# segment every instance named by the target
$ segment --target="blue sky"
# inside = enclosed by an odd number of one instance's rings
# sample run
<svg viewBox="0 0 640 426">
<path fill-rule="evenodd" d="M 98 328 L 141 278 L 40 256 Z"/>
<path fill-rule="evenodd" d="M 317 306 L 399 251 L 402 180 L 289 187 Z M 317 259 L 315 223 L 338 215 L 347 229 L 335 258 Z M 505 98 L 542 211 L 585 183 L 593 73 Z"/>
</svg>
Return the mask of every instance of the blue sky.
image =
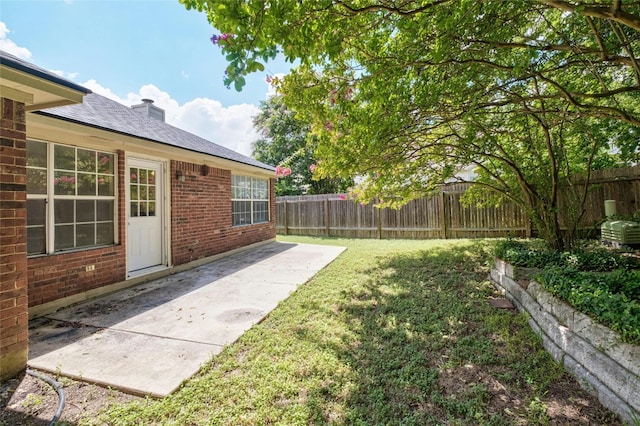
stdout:
<svg viewBox="0 0 640 426">
<path fill-rule="evenodd" d="M 218 47 L 208 40 L 216 31 L 207 21 L 205 14 L 192 10 L 187 10 L 176 0 L 0 0 L 0 48 L 39 66 L 53 71 L 100 94 L 127 105 L 139 103 L 141 98 L 150 98 L 166 111 L 167 122 L 246 155 L 250 155 L 251 143 L 258 137 L 250 122 L 260 102 L 265 99 L 269 90 L 265 76 L 286 73 L 290 65 L 281 60 L 267 64 L 266 72 L 253 74 L 247 80 L 247 86 L 240 92 L 224 87 L 222 81 L 226 63 Z"/>
</svg>

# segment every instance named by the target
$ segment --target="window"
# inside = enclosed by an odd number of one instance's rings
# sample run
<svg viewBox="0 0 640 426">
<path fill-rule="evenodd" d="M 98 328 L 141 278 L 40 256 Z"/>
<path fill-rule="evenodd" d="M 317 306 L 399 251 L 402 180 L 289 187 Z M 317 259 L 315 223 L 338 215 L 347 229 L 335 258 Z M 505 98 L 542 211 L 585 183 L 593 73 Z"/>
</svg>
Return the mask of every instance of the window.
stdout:
<svg viewBox="0 0 640 426">
<path fill-rule="evenodd" d="M 232 225 L 235 226 L 269 222 L 269 181 L 265 179 L 254 178 L 246 176 L 236 175 L 232 175 Z"/>
<path fill-rule="evenodd" d="M 155 170 L 151 169 L 137 168 L 131 168 L 130 183 L 130 217 L 145 216 L 156 216 L 156 179 Z"/>
<path fill-rule="evenodd" d="M 27 250 L 29 255 L 41 254 L 114 243 L 115 227 L 115 154 L 63 145 L 32 141 L 27 141 Z"/>
</svg>

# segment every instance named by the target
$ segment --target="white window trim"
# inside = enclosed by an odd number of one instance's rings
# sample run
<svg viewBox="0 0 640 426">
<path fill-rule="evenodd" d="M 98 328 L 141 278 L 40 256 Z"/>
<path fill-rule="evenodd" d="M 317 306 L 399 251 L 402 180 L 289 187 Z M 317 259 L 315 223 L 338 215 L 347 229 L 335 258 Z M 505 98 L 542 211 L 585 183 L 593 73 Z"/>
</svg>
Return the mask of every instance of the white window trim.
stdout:
<svg viewBox="0 0 640 426">
<path fill-rule="evenodd" d="M 119 224 L 118 207 L 119 202 L 118 185 L 118 153 L 113 151 L 46 141 L 32 138 L 28 138 L 27 142 L 32 141 L 46 144 L 47 148 L 47 166 L 46 170 L 47 188 L 47 194 L 27 194 L 27 199 L 45 199 L 45 253 L 36 253 L 28 254 L 28 257 L 34 257 L 74 252 L 115 245 L 119 244 L 118 235 Z M 56 145 L 98 152 L 102 152 L 113 154 L 114 158 L 113 169 L 114 167 L 113 176 L 114 196 L 85 196 L 88 198 L 79 198 L 79 196 L 67 195 L 55 195 L 55 187 L 54 183 L 55 167 L 54 151 Z M 106 200 L 113 201 L 114 214 L 113 217 L 113 244 L 101 244 L 77 247 L 55 251 L 55 200 L 65 200 Z"/>
<path fill-rule="evenodd" d="M 266 178 L 261 178 L 248 175 L 236 174 L 232 174 L 231 179 L 231 197 L 232 207 L 231 211 L 232 227 L 239 227 L 263 224 L 270 222 L 270 211 L 271 207 L 270 198 L 270 180 Z M 233 225 L 233 216 L 234 212 L 233 207 L 233 202 L 246 202 L 250 202 L 250 223 Z M 250 180 L 250 187 L 249 192 L 250 196 L 248 199 L 240 198 L 233 198 L 233 176 L 247 178 Z M 254 201 L 267 202 L 267 220 L 262 222 L 254 222 Z M 257 180 L 266 182 L 267 195 L 265 199 L 259 198 L 253 198 L 253 182 Z"/>
</svg>

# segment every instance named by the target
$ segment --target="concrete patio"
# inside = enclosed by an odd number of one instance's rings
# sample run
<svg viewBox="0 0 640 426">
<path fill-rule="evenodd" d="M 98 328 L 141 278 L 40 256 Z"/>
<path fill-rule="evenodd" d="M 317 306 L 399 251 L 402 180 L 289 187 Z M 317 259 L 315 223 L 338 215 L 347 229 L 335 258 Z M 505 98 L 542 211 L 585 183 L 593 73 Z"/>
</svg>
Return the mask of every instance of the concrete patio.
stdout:
<svg viewBox="0 0 640 426">
<path fill-rule="evenodd" d="M 162 397 L 174 392 L 183 381 L 194 375 L 203 364 L 261 320 L 283 300 L 337 257 L 345 249 L 341 247 L 274 242 L 224 257 L 202 266 L 129 288 L 106 296 L 69 307 L 31 321 L 29 367 L 114 388 L 131 393 Z"/>
</svg>

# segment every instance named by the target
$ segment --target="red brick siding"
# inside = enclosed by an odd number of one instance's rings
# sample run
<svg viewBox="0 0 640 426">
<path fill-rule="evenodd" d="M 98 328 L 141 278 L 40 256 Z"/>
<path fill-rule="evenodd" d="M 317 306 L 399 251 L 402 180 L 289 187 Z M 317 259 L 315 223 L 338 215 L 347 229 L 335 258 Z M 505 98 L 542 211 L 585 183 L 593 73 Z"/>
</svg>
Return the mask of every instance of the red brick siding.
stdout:
<svg viewBox="0 0 640 426">
<path fill-rule="evenodd" d="M 171 166 L 171 205 L 172 264 L 178 265 L 265 240 L 275 238 L 275 198 L 274 179 L 270 183 L 271 218 L 270 223 L 239 227 L 231 227 L 231 172 L 210 167 L 204 176 L 201 165 L 172 161 Z M 126 231 L 124 174 L 125 170 L 125 152 L 118 151 L 118 244 L 114 246 L 28 258 L 28 272 L 29 306 L 36 306 L 121 281 L 126 280 Z M 177 170 L 181 170 L 185 178 L 184 183 L 175 178 Z M 88 265 L 95 265 L 94 271 L 86 271 Z"/>
<path fill-rule="evenodd" d="M 12 377 L 25 368 L 27 360 L 28 346 L 28 326 L 26 228 L 26 128 L 24 104 L 2 97 L 0 117 L 0 381 Z"/>
<path fill-rule="evenodd" d="M 118 151 L 118 174 L 117 223 L 119 244 L 113 246 L 28 258 L 29 306 L 35 306 L 125 280 L 126 276 L 125 223 L 124 151 Z M 94 265 L 95 269 L 91 271 L 86 270 L 88 265 Z"/>
<path fill-rule="evenodd" d="M 275 199 L 274 180 L 270 180 L 270 214 L 271 218 L 269 223 L 238 227 L 231 227 L 231 171 L 213 168 L 191 163 L 171 161 L 171 203 L 172 261 L 174 265 L 179 265 L 265 240 L 275 238 Z M 184 182 L 175 178 L 178 170 L 184 177 Z"/>
</svg>

